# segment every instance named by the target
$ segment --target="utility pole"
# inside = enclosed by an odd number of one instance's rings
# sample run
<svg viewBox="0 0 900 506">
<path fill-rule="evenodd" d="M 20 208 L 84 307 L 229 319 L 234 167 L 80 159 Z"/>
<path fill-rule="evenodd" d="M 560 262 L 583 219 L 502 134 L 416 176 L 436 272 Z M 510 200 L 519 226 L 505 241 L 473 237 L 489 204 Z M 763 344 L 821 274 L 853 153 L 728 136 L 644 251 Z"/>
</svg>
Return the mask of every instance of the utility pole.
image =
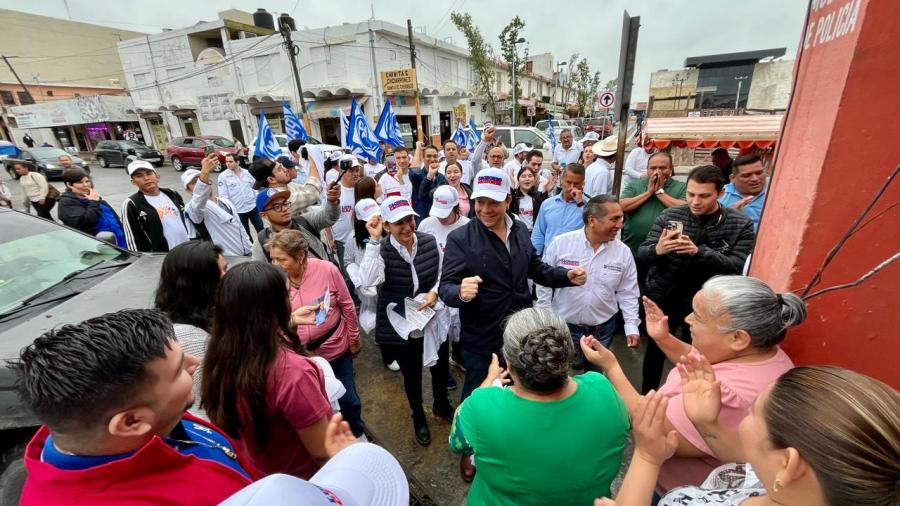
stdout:
<svg viewBox="0 0 900 506">
<path fill-rule="evenodd" d="M 304 126 L 308 134 L 312 132 L 308 113 L 306 107 L 296 59 L 296 57 L 299 53 L 299 46 L 293 43 L 291 37 L 291 28 L 284 18 L 279 18 L 279 30 L 284 39 L 283 45 L 287 51 L 296 86 L 299 94 L 299 102 L 302 110 Z"/>
<path fill-rule="evenodd" d="M 635 58 L 640 24 L 640 16 L 632 17 L 624 10 L 623 15 L 623 24 L 620 48 L 619 70 L 617 76 L 617 91 L 616 104 L 619 122 L 618 139 L 613 185 L 613 194 L 617 197 L 619 196 L 623 170 L 625 146 L 629 119 L 629 113 L 634 71 Z"/>
<path fill-rule="evenodd" d="M 371 28 L 371 22 L 370 20 L 368 29 L 369 37 L 369 43 L 370 47 L 373 79 L 373 86 L 375 90 L 375 107 L 376 115 L 379 108 L 379 103 L 382 94 L 380 90 L 379 77 L 377 67 L 377 63 L 375 51 L 375 41 L 374 32 Z"/>
<path fill-rule="evenodd" d="M 31 99 L 34 103 L 34 97 L 19 76 L 11 64 L 8 58 L 15 58 L 15 56 L 9 57 L 5 55 L 0 55 L 12 73 L 27 95 L 32 98 Z"/>
<path fill-rule="evenodd" d="M 411 67 L 415 76 L 415 86 L 414 93 L 416 114 L 417 130 L 417 138 L 418 142 L 423 142 L 423 131 L 418 84 L 416 69 L 416 58 L 412 24 L 409 18 L 407 21 L 409 45 L 410 49 Z"/>
<path fill-rule="evenodd" d="M 512 76 L 512 126 L 517 126 L 517 109 L 518 107 L 516 89 L 517 53 L 517 44 L 526 42 L 524 38 L 521 37 L 512 43 L 513 49 Z"/>
</svg>

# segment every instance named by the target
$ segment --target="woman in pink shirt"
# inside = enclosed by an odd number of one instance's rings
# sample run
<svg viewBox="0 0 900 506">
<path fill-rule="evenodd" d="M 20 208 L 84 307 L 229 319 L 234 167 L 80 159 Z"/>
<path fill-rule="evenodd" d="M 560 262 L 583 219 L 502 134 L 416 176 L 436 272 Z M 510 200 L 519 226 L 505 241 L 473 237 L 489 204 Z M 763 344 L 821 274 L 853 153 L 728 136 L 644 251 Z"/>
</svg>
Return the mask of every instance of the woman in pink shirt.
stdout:
<svg viewBox="0 0 900 506">
<path fill-rule="evenodd" d="M 707 281 L 693 299 L 693 311 L 685 320 L 690 327 L 694 345 L 684 343 L 669 333 L 668 319 L 652 301 L 644 297 L 648 333 L 674 364 L 682 358 L 700 353 L 708 359 L 720 384 L 722 395 L 722 407 L 719 417 L 720 426 L 734 432 L 758 395 L 781 375 L 793 367 L 792 360 L 777 346 L 784 338 L 788 328 L 801 323 L 806 317 L 806 306 L 800 298 L 790 293 L 776 294 L 763 282 L 755 278 L 739 276 L 717 276 Z M 677 486 L 701 484 L 714 468 L 729 459 L 728 449 L 720 447 L 713 436 L 705 440 L 685 414 L 681 378 L 674 368 L 659 391 L 669 401 L 666 413 L 666 428 L 678 432 L 678 450 L 661 468 L 656 491 L 661 495 Z M 587 358 L 604 371 L 632 413 L 640 396 L 624 374 L 614 355 L 591 337 L 582 338 L 582 348 Z"/>
<path fill-rule="evenodd" d="M 347 391 L 338 401 L 343 416 L 350 425 L 355 436 L 362 437 L 365 426 L 361 417 L 361 403 L 355 384 L 355 373 L 352 359 L 360 352 L 359 327 L 354 303 L 341 273 L 333 263 L 309 257 L 307 240 L 298 230 L 284 230 L 272 235 L 266 246 L 273 264 L 284 270 L 288 276 L 290 301 L 292 309 L 323 303 L 324 319 L 317 321 L 316 325 L 302 325 L 297 328 L 297 334 L 308 351 L 328 361 L 336 377 Z"/>
<path fill-rule="evenodd" d="M 308 480 L 329 456 L 325 446 L 325 433 L 333 413 L 325 389 L 325 377 L 321 368 L 311 359 L 293 329 L 299 322 L 300 311 L 292 315 L 283 272 L 270 264 L 249 262 L 232 267 L 220 282 L 215 301 L 215 317 L 203 366 L 202 405 L 210 419 L 236 440 L 262 474 L 285 473 Z"/>
</svg>

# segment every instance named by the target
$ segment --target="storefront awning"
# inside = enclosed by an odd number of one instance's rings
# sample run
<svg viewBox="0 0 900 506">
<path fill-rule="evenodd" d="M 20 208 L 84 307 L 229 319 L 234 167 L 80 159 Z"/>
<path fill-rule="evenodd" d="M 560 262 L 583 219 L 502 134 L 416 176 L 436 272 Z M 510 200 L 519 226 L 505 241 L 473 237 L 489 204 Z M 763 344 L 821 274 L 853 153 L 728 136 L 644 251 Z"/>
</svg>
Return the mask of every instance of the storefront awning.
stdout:
<svg viewBox="0 0 900 506">
<path fill-rule="evenodd" d="M 748 115 L 744 116 L 681 117 L 677 118 L 647 118 L 643 131 L 658 149 L 665 149 L 669 147 L 692 148 L 700 147 L 707 148 L 721 147 L 728 148 L 736 146 L 742 149 L 754 147 L 767 148 L 775 145 L 780 132 L 783 115 Z"/>
<path fill-rule="evenodd" d="M 333 100 L 324 100 L 320 99 L 306 103 L 307 111 L 311 119 L 332 118 L 340 118 L 342 111 L 344 115 L 349 115 L 352 102 L 352 98 L 344 98 Z M 367 96 L 357 97 L 357 103 L 361 106 L 368 100 Z"/>
<path fill-rule="evenodd" d="M 249 105 L 253 106 L 261 104 L 274 103 L 280 104 L 286 100 L 290 100 L 288 96 L 261 94 L 263 95 L 251 95 L 235 98 L 233 102 L 236 105 Z"/>
</svg>

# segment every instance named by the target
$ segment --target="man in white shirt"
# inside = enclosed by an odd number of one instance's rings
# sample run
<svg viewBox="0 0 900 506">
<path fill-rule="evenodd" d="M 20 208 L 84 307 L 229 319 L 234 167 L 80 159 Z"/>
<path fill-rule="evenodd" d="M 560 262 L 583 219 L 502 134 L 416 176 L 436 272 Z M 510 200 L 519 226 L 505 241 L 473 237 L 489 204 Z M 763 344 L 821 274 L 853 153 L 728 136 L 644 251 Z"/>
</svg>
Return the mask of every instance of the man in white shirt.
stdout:
<svg viewBox="0 0 900 506">
<path fill-rule="evenodd" d="M 211 175 L 216 163 L 215 157 L 207 157 L 202 161 L 201 170 L 189 169 L 182 174 L 181 179 L 186 191 L 191 195 L 191 199 L 185 207 L 185 212 L 191 223 L 198 231 L 205 229 L 211 241 L 222 248 L 225 256 L 250 256 L 252 252 L 252 244 L 248 232 L 241 224 L 235 205 L 226 198 L 217 197 L 213 189 Z M 196 234 L 203 237 L 207 234 Z"/>
<path fill-rule="evenodd" d="M 646 137 L 642 137 L 642 146 L 631 150 L 624 164 L 621 186 L 623 190 L 631 181 L 645 177 L 647 173 L 648 163 L 650 158 L 655 151 L 653 142 Z"/>
<path fill-rule="evenodd" d="M 183 199 L 176 191 L 159 186 L 160 177 L 156 169 L 151 163 L 144 160 L 135 160 L 128 165 L 127 170 L 133 184 L 139 191 L 123 200 L 121 215 L 128 248 L 135 251 L 148 252 L 167 252 L 179 244 L 190 239 L 188 227 L 185 221 Z"/>
<path fill-rule="evenodd" d="M 250 237 L 251 241 L 254 240 L 249 228 L 251 223 L 257 232 L 263 229 L 264 225 L 256 207 L 256 196 L 257 192 L 253 190 L 255 180 L 248 170 L 241 168 L 234 154 L 225 154 L 225 161 L 227 169 L 223 171 L 217 176 L 217 185 L 218 194 L 233 204 L 237 210 L 241 223 Z"/>
<path fill-rule="evenodd" d="M 591 151 L 595 160 L 586 170 L 584 192 L 591 197 L 602 195 L 609 194 L 611 190 L 612 178 L 612 163 L 615 159 L 618 141 L 616 136 L 611 136 L 591 146 Z"/>
<path fill-rule="evenodd" d="M 514 146 L 512 152 L 513 158 L 503 166 L 503 170 L 508 175 L 512 188 L 514 189 L 518 187 L 517 175 L 522 166 L 526 156 L 530 149 L 525 143 L 519 143 Z"/>
<path fill-rule="evenodd" d="M 583 149 L 581 145 L 574 142 L 571 130 L 563 130 L 560 134 L 559 139 L 561 143 L 557 145 L 553 155 L 552 168 L 555 174 L 560 174 L 563 168 L 573 163 L 578 163 Z"/>
<path fill-rule="evenodd" d="M 340 216 L 338 220 L 331 228 L 332 236 L 335 243 L 339 264 L 350 289 L 350 293 L 355 295 L 355 290 L 346 273 L 343 260 L 344 254 L 348 241 L 352 241 L 353 231 L 352 215 L 355 203 L 355 184 L 359 181 L 361 168 L 357 156 L 350 154 L 346 154 L 341 157 L 340 162 L 346 162 L 350 167 L 346 170 L 340 168 L 341 177 L 336 183 L 340 188 L 339 204 L 340 208 Z"/>
<path fill-rule="evenodd" d="M 367 159 L 367 160 L 364 166 L 364 176 L 374 178 L 376 174 L 380 173 L 381 171 L 385 170 L 385 165 L 379 162 L 375 159 Z"/>
<path fill-rule="evenodd" d="M 624 212 L 615 197 L 605 195 L 591 198 L 584 207 L 584 228 L 559 235 L 545 250 L 543 261 L 549 265 L 570 268 L 581 267 L 587 271 L 587 282 L 582 286 L 551 289 L 537 285 L 538 300 L 536 306 L 551 309 L 567 322 L 578 354 L 574 367 L 580 369 L 582 364 L 586 370 L 597 370 L 593 365 L 583 359 L 579 343 L 582 336 L 591 335 L 608 348 L 612 341 L 616 328 L 616 315 L 620 309 L 624 315 L 626 340 L 629 347 L 637 347 L 639 343 L 639 291 L 636 268 L 633 256 L 628 246 L 616 239 L 616 235 L 623 226 Z"/>
<path fill-rule="evenodd" d="M 462 168 L 462 175 L 461 182 L 471 186 L 474 176 L 474 171 L 472 162 L 465 160 L 459 158 L 459 147 L 455 141 L 449 139 L 444 142 L 443 146 L 444 160 L 440 162 L 439 173 L 445 174 L 445 169 L 447 165 L 454 162 L 458 162 Z M 426 196 L 422 198 L 428 198 Z"/>
</svg>

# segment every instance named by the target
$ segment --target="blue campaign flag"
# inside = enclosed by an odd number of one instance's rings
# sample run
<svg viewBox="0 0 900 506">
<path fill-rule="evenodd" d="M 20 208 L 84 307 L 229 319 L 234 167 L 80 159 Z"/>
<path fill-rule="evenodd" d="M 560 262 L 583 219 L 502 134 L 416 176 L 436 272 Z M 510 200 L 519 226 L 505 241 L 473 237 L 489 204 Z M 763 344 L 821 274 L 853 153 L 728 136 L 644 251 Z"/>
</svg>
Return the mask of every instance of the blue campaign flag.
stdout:
<svg viewBox="0 0 900 506">
<path fill-rule="evenodd" d="M 474 116 L 469 118 L 469 132 L 466 139 L 466 145 L 468 149 L 474 151 L 481 139 L 481 136 L 477 129 L 477 126 L 474 121 Z"/>
<path fill-rule="evenodd" d="M 551 146 L 551 153 L 553 158 L 555 158 L 556 154 L 557 141 L 555 131 L 553 124 L 553 116 L 549 113 L 547 114 L 548 128 L 548 134 Z"/>
<path fill-rule="evenodd" d="M 350 115 L 348 119 L 347 144 L 351 149 L 359 149 L 361 154 L 368 159 L 381 160 L 382 150 L 378 140 L 373 133 L 365 116 L 362 112 L 355 98 L 353 98 L 351 106 Z"/>
<path fill-rule="evenodd" d="M 390 100 L 386 100 L 374 132 L 375 137 L 389 145 L 397 147 L 405 145 L 399 126 L 396 116 L 392 108 Z"/>
<path fill-rule="evenodd" d="M 466 140 L 466 136 L 463 125 L 462 121 L 459 121 L 456 129 L 451 139 L 459 146 L 467 146 Z"/>
<path fill-rule="evenodd" d="M 264 112 L 260 111 L 259 115 L 258 132 L 254 146 L 254 158 L 261 157 L 274 160 L 282 154 L 278 143 L 266 119 Z"/>
<path fill-rule="evenodd" d="M 298 117 L 294 114 L 289 105 L 285 100 L 283 103 L 283 110 L 286 132 L 289 140 L 293 140 L 297 139 L 305 141 L 309 141 L 309 136 Z"/>
</svg>

